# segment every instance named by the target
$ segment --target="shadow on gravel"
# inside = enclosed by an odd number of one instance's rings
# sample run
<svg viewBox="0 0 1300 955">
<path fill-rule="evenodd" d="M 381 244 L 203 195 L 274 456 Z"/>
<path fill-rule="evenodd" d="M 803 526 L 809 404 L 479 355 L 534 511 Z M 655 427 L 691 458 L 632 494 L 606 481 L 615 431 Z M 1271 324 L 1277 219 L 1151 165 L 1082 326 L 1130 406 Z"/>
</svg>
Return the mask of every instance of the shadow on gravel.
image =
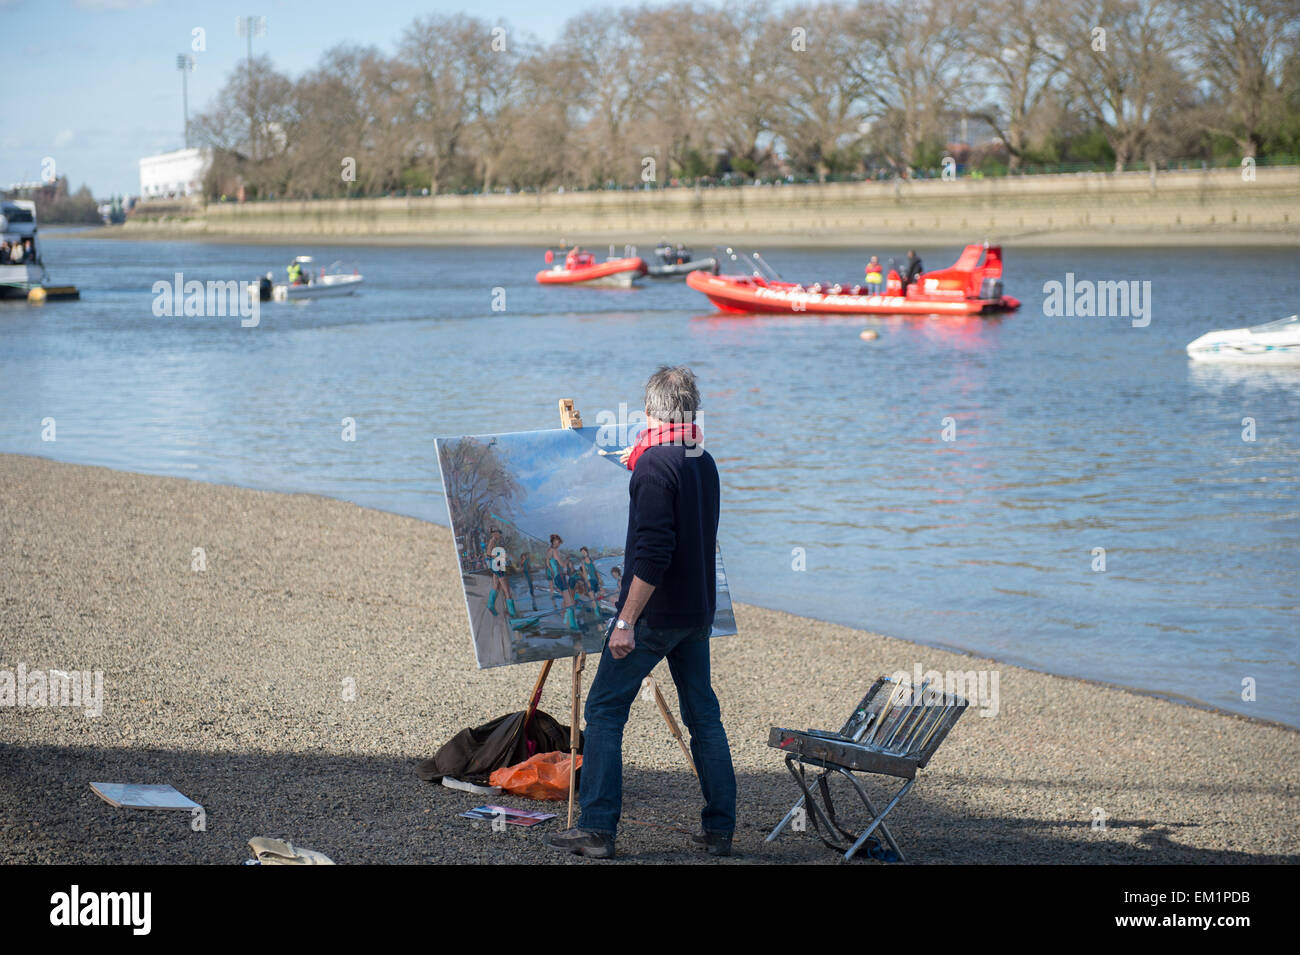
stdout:
<svg viewBox="0 0 1300 955">
<path fill-rule="evenodd" d="M 279 837 L 325 853 L 339 863 L 583 863 L 543 847 L 541 833 L 563 827 L 566 805 L 499 797 L 502 804 L 558 813 L 558 818 L 534 829 L 494 830 L 457 815 L 490 800 L 423 783 L 413 773 L 418 758 L 361 757 L 320 752 L 271 753 L 0 745 L 0 860 L 5 863 L 238 864 L 248 858 L 247 839 L 256 836 Z M 946 802 L 942 772 L 923 778 L 889 818 L 894 833 L 912 863 L 1296 863 L 1298 857 L 1194 849 L 1170 840 L 1187 822 L 1175 819 L 1109 820 L 1107 831 L 1092 831 L 1088 822 L 978 815 L 978 809 Z M 787 832 L 771 844 L 763 839 L 798 795 L 776 753 L 770 772 L 740 774 L 740 816 L 733 859 L 712 860 L 688 842 L 687 833 L 697 825 L 700 796 L 689 772 L 629 768 L 625 774 L 625 822 L 619 834 L 617 863 L 841 863 L 811 832 Z M 114 809 L 89 790 L 90 781 L 170 783 L 206 808 L 206 831 L 193 831 L 188 813 Z M 852 824 L 864 821 L 844 798 L 842 815 Z"/>
</svg>

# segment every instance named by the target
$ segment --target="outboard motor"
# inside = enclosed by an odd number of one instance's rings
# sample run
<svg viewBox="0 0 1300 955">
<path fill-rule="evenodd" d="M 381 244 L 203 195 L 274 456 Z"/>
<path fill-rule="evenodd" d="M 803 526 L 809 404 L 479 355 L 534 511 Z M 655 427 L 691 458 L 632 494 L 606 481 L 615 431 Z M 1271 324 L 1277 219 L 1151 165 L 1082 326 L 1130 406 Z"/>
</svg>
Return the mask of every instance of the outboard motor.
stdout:
<svg viewBox="0 0 1300 955">
<path fill-rule="evenodd" d="M 986 278 L 981 282 L 980 297 L 983 300 L 1000 300 L 1003 295 L 1003 287 L 1001 279 L 990 278 Z"/>
<path fill-rule="evenodd" d="M 271 274 L 268 273 L 259 279 L 259 301 L 266 302 L 271 300 L 272 292 L 272 281 Z"/>
</svg>

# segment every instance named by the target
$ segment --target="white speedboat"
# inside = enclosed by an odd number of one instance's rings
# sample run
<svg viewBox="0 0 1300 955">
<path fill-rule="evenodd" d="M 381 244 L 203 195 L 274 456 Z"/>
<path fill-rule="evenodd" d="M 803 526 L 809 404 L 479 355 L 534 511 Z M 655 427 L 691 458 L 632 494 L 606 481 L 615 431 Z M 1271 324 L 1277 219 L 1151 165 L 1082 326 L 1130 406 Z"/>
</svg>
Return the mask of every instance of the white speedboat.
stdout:
<svg viewBox="0 0 1300 955">
<path fill-rule="evenodd" d="M 290 265 L 291 273 L 299 275 L 299 280 L 281 284 L 273 284 L 269 273 L 259 281 L 257 293 L 262 301 L 284 302 L 354 294 L 362 283 L 364 277 L 354 268 L 348 272 L 338 261 L 314 274 L 312 256 L 297 256 Z"/>
<path fill-rule="evenodd" d="M 1201 336 L 1186 346 L 1189 355 L 1193 360 L 1206 361 L 1290 363 L 1300 362 L 1300 314 L 1252 327 L 1213 331 Z"/>
</svg>

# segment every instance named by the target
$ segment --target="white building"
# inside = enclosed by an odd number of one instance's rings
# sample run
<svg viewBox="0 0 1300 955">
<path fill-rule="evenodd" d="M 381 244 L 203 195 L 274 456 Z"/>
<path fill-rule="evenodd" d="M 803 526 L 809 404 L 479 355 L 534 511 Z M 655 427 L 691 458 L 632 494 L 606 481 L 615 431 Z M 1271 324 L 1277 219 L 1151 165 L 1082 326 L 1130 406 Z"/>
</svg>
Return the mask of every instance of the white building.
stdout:
<svg viewBox="0 0 1300 955">
<path fill-rule="evenodd" d="M 203 179 L 211 163 L 211 151 L 207 148 L 189 148 L 142 158 L 139 162 L 140 172 L 141 194 L 143 199 L 184 197 L 201 192 Z"/>
</svg>

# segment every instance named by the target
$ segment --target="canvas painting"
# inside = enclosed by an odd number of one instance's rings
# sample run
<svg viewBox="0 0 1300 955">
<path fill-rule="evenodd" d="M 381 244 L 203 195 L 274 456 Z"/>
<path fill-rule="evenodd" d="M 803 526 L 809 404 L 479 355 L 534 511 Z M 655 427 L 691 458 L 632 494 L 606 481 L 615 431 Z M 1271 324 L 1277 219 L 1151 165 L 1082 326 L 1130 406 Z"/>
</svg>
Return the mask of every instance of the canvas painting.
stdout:
<svg viewBox="0 0 1300 955">
<path fill-rule="evenodd" d="M 439 438 L 436 447 L 465 593 L 477 664 L 481 668 L 600 652 L 621 589 L 630 474 L 615 456 L 602 455 L 596 440 L 602 429 L 587 428 Z M 735 634 L 735 621 L 720 552 L 717 556 L 717 605 L 712 635 Z"/>
</svg>

